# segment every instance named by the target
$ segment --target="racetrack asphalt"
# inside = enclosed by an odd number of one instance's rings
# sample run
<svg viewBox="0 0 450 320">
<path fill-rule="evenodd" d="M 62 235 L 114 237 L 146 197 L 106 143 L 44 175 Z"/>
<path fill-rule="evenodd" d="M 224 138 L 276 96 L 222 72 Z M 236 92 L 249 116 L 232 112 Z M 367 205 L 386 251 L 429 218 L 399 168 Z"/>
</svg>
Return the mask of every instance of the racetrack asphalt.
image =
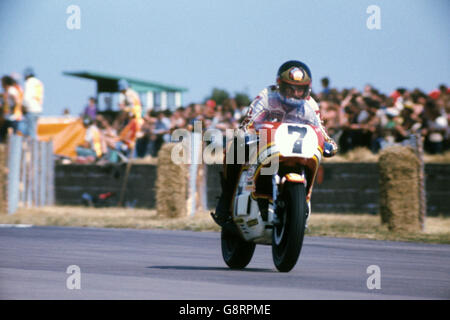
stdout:
<svg viewBox="0 0 450 320">
<path fill-rule="evenodd" d="M 450 245 L 443 245 L 352 239 L 320 237 L 305 237 L 304 244 L 298 263 L 290 273 L 279 273 L 273 265 L 270 246 L 257 245 L 252 261 L 245 270 L 230 270 L 222 260 L 220 244 L 220 233 L 213 232 L 55 227 L 23 227 L 5 226 L 0 228 L 0 299 L 47 299 L 66 300 L 77 299 L 200 300 L 289 300 L 356 299 L 360 300 L 383 299 L 450 299 Z M 80 274 L 67 273 L 68 266 L 79 266 Z M 379 288 L 368 289 L 368 284 L 379 284 Z M 75 283 L 81 284 L 79 289 L 69 289 Z M 377 275 L 379 282 L 373 280 Z"/>
</svg>

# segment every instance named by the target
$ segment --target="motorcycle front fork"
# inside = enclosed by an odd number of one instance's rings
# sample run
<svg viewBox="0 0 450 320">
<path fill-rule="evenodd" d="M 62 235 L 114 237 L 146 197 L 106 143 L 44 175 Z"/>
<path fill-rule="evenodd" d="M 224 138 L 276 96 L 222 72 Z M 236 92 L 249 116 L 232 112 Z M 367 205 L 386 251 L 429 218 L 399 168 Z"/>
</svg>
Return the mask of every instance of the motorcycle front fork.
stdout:
<svg viewBox="0 0 450 320">
<path fill-rule="evenodd" d="M 280 178 L 277 173 L 272 176 L 272 195 L 273 203 L 271 207 L 269 204 L 268 217 L 268 221 L 275 225 L 281 224 L 281 220 L 280 213 L 283 209 L 285 204 L 278 198 L 280 194 Z M 310 201 L 307 202 L 306 223 L 306 228 L 310 216 L 311 210 L 311 205 Z"/>
<path fill-rule="evenodd" d="M 279 178 L 278 174 L 274 174 L 273 176 L 272 174 L 272 197 L 273 201 L 272 203 L 272 207 L 269 206 L 269 220 L 273 225 L 278 226 L 281 224 L 281 221 L 279 213 L 280 209 L 282 209 L 284 204 L 280 203 L 278 198 L 279 196 L 280 176 Z"/>
</svg>

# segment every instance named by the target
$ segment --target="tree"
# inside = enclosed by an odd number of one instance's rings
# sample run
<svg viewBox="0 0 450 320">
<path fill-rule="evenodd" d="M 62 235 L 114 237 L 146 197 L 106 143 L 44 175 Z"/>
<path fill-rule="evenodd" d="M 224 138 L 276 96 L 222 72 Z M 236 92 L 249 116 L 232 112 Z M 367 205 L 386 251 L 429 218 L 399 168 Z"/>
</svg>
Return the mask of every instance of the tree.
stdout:
<svg viewBox="0 0 450 320">
<path fill-rule="evenodd" d="M 238 92 L 236 93 L 235 94 L 235 99 L 238 106 L 239 107 L 245 106 L 249 106 L 251 102 L 251 100 L 247 94 L 246 93 Z"/>
<path fill-rule="evenodd" d="M 217 105 L 222 104 L 223 104 L 223 102 L 230 97 L 229 93 L 226 90 L 215 88 L 214 87 L 212 93 L 210 97 L 205 100 L 207 100 L 211 99 L 215 101 Z"/>
<path fill-rule="evenodd" d="M 215 101 L 217 105 L 223 105 L 224 101 L 228 99 L 234 99 L 238 107 L 247 106 L 251 103 L 251 100 L 247 94 L 242 92 L 237 92 L 234 94 L 234 98 L 230 96 L 230 95 L 226 90 L 217 88 L 213 88 L 211 95 L 204 100 L 206 101 L 210 100 L 210 99 Z"/>
</svg>

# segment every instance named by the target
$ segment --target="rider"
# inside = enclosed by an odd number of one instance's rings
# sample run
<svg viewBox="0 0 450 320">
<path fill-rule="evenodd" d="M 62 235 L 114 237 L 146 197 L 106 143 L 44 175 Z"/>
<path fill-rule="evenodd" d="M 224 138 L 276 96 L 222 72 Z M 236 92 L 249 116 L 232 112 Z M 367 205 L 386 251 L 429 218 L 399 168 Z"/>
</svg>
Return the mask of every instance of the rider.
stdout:
<svg viewBox="0 0 450 320">
<path fill-rule="evenodd" d="M 328 136 L 320 118 L 319 108 L 316 102 L 310 95 L 312 78 L 310 70 L 307 65 L 299 61 L 294 60 L 290 60 L 281 65 L 277 73 L 277 85 L 263 89 L 251 104 L 247 113 L 239 128 L 246 133 L 258 117 L 268 110 L 272 111 L 279 110 L 286 114 L 300 115 L 304 118 L 314 123 L 317 123 L 325 139 L 325 144 L 323 153 L 325 157 L 330 157 L 336 154 L 338 148 L 333 139 Z M 214 221 L 221 226 L 231 222 L 231 204 L 239 175 L 242 165 L 238 164 L 234 160 L 232 164 L 228 164 L 224 160 L 224 171 L 221 177 L 222 185 L 222 193 L 219 199 L 215 214 L 212 214 Z M 236 156 L 237 142 L 236 137 L 228 150 L 233 149 Z"/>
</svg>

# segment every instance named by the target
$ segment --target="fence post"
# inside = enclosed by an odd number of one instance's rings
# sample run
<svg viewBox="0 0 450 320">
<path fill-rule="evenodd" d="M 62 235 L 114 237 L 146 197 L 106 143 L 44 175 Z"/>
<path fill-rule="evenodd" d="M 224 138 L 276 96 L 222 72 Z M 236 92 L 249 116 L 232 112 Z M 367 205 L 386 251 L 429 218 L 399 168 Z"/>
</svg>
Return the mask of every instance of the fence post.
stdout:
<svg viewBox="0 0 450 320">
<path fill-rule="evenodd" d="M 47 179 L 47 152 L 45 142 L 40 141 L 39 143 L 40 163 L 40 171 L 39 182 L 40 186 L 39 191 L 39 200 L 40 206 L 44 206 L 46 205 L 46 201 Z"/>
<path fill-rule="evenodd" d="M 46 182 L 47 190 L 47 205 L 54 205 L 54 164 L 53 147 L 53 143 L 51 139 L 46 145 L 47 145 L 47 184 Z"/>
<path fill-rule="evenodd" d="M 22 140 L 21 147 L 22 151 L 21 158 L 20 179 L 20 194 L 19 198 L 20 204 L 18 204 L 22 207 L 24 207 L 26 203 L 27 177 L 27 159 L 28 153 L 27 142 L 28 138 L 23 138 Z"/>
<path fill-rule="evenodd" d="M 0 144 L 0 214 L 6 214 L 7 212 L 7 163 L 8 151 L 7 144 Z"/>
<path fill-rule="evenodd" d="M 32 207 L 33 200 L 32 196 L 33 184 L 33 155 L 32 140 L 33 139 L 30 138 L 26 139 L 27 148 L 26 161 L 27 159 L 26 174 L 27 179 L 26 186 L 26 195 L 25 199 L 26 199 L 25 203 L 27 208 Z"/>
<path fill-rule="evenodd" d="M 32 139 L 32 164 L 33 162 L 32 169 L 32 200 L 33 206 L 38 206 L 39 204 L 38 190 L 39 186 L 39 149 L 38 140 L 36 139 Z"/>
<path fill-rule="evenodd" d="M 191 135 L 191 163 L 189 167 L 189 199 L 191 200 L 189 212 L 189 216 L 194 216 L 197 206 L 197 184 L 199 163 L 202 163 L 201 157 L 202 153 L 202 135 L 194 131 Z"/>
<path fill-rule="evenodd" d="M 420 209 L 419 216 L 419 221 L 422 231 L 426 230 L 425 229 L 425 222 L 427 214 L 426 192 L 425 179 L 425 174 L 424 153 L 422 135 L 419 133 L 414 134 L 415 140 L 415 148 L 417 156 L 418 156 L 420 165 L 419 166 L 419 206 L 420 204 L 419 211 Z"/>
<path fill-rule="evenodd" d="M 9 140 L 9 145 L 8 166 L 9 170 L 8 175 L 8 214 L 13 214 L 17 209 L 19 201 L 20 181 L 20 174 L 22 143 L 22 137 L 15 135 L 10 135 Z"/>
</svg>

